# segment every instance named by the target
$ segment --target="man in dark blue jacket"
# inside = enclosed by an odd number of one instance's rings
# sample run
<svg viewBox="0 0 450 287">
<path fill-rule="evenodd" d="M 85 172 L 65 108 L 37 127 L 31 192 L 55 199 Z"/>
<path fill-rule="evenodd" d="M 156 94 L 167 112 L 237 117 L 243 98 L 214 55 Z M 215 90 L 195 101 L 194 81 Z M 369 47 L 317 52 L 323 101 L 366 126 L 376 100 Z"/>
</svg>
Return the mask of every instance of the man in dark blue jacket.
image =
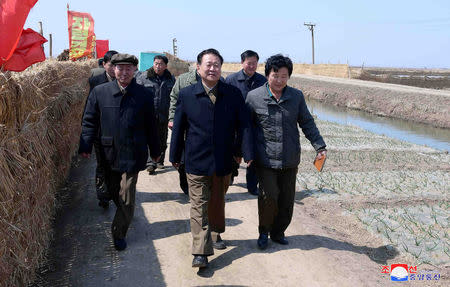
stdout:
<svg viewBox="0 0 450 287">
<path fill-rule="evenodd" d="M 109 202 L 112 198 L 107 189 L 104 180 L 104 169 L 105 164 L 104 153 L 100 148 L 101 147 L 97 139 L 94 143 L 94 147 L 97 164 L 96 168 L 95 177 L 96 188 L 97 198 L 99 201 L 99 205 L 105 209 L 109 207 Z M 111 62 L 111 57 L 119 52 L 112 50 L 106 52 L 102 60 L 102 68 L 95 68 L 91 70 L 91 75 L 88 80 L 90 88 L 89 93 L 94 88 L 99 85 L 109 82 L 113 81 L 115 79 L 114 66 Z"/>
<path fill-rule="evenodd" d="M 248 92 L 259 87 L 263 85 L 267 80 L 264 76 L 256 72 L 258 64 L 259 59 L 259 55 L 255 52 L 251 50 L 246 50 L 241 54 L 241 58 L 242 70 L 235 73 L 229 75 L 226 79 L 226 83 L 230 84 L 238 88 L 241 92 L 245 100 L 247 96 Z M 255 195 L 259 194 L 257 185 L 258 185 L 256 174 L 256 170 L 253 164 L 247 168 L 246 175 L 247 189 L 250 194 Z M 233 177 L 238 175 L 239 163 L 233 161 L 233 165 L 232 178 L 231 182 L 233 182 Z"/>
<path fill-rule="evenodd" d="M 134 214 L 136 185 L 139 171 L 145 169 L 149 149 L 154 160 L 158 161 L 160 153 L 159 142 L 153 105 L 153 94 L 143 86 L 137 84 L 133 77 L 138 61 L 136 57 L 128 54 L 115 54 L 112 59 L 114 66 L 116 80 L 95 87 L 90 94 L 84 114 L 82 124 L 79 152 L 83 157 L 88 158 L 92 150 L 93 143 L 98 136 L 100 137 L 100 145 L 107 163 L 105 167 L 105 182 L 115 204 L 117 208 L 112 225 L 112 233 L 114 241 L 114 245 L 117 250 L 122 250 L 126 248 L 125 236 Z"/>
<path fill-rule="evenodd" d="M 231 162 L 233 157 L 239 162 L 244 155 L 244 160 L 250 165 L 253 159 L 252 134 L 249 128 L 250 120 L 242 95 L 238 89 L 219 80 L 221 75 L 222 57 L 216 49 L 209 49 L 201 52 L 197 57 L 197 70 L 202 80 L 181 90 L 177 102 L 173 124 L 170 152 L 170 160 L 177 169 L 181 160 L 183 149 L 185 149 L 185 167 L 187 175 L 191 205 L 191 231 L 193 238 L 192 253 L 194 257 L 192 267 L 206 267 L 208 262 L 207 256 L 214 254 L 213 248 L 222 249 L 226 247 L 219 234 L 225 230 L 225 222 L 224 209 L 225 205 L 224 196 L 228 188 L 231 170 Z M 241 136 L 235 138 L 236 132 Z"/>
</svg>

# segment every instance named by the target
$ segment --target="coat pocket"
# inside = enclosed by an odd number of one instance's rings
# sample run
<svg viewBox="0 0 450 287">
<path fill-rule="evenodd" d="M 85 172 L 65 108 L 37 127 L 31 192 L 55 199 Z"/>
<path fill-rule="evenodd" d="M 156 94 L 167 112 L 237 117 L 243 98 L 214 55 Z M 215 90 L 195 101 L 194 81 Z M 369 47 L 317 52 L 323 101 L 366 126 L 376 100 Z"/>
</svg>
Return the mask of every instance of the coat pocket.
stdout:
<svg viewBox="0 0 450 287">
<path fill-rule="evenodd" d="M 114 145 L 114 141 L 112 136 L 102 136 L 101 139 L 101 143 L 105 156 L 105 157 L 109 163 L 113 163 L 115 159 Z"/>
</svg>

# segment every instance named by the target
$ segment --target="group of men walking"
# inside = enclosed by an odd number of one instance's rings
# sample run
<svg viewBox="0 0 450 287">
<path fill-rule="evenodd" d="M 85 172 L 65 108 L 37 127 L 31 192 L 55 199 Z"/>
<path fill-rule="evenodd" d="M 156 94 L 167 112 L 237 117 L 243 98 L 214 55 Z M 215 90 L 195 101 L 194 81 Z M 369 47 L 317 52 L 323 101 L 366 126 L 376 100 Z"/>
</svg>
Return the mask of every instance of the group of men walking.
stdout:
<svg viewBox="0 0 450 287">
<path fill-rule="evenodd" d="M 79 153 L 88 158 L 94 144 L 98 164 L 96 173 L 97 191 L 101 207 L 111 196 L 117 208 L 112 228 L 115 249 L 122 250 L 126 248 L 125 236 L 134 213 L 134 202 L 138 172 L 146 168 L 151 175 L 158 168 L 163 168 L 168 128 L 172 130 L 169 160 L 179 173 L 180 186 L 184 193 L 189 195 L 191 205 L 190 224 L 193 241 L 192 245 L 193 267 L 206 267 L 214 249 L 223 249 L 227 247 L 220 234 L 225 231 L 225 195 L 243 158 L 247 166 L 246 176 L 248 193 L 258 196 L 259 234 L 257 245 L 261 250 L 267 248 L 269 236 L 275 243 L 288 244 L 284 232 L 290 223 L 292 216 L 297 168 L 300 159 L 299 126 L 317 152 L 317 159 L 326 155 L 325 144 L 307 108 L 302 92 L 286 85 L 294 67 L 290 59 L 279 54 L 268 58 L 265 65 L 265 77 L 256 72 L 259 57 L 256 52 L 248 50 L 241 54 L 242 70 L 223 79 L 221 73 L 223 58 L 216 49 L 207 49 L 198 54 L 196 70 L 180 75 L 176 81 L 167 69 L 168 59 L 164 56 L 156 56 L 152 68 L 134 76 L 138 60 L 135 56 L 115 53 L 109 60 L 105 54 L 104 63 L 107 81 L 91 89 L 83 116 Z M 105 63 L 112 65 L 110 74 Z"/>
</svg>

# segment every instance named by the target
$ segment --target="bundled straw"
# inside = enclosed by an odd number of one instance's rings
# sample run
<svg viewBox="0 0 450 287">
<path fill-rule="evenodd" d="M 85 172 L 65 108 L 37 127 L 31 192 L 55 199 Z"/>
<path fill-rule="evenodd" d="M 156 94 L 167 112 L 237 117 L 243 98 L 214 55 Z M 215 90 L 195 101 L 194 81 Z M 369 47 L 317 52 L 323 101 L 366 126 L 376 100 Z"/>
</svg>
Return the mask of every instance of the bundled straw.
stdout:
<svg viewBox="0 0 450 287">
<path fill-rule="evenodd" d="M 60 62 L 48 60 L 20 73 L 0 73 L 0 286 L 24 286 L 33 280 L 35 270 L 41 261 L 50 241 L 51 221 L 55 204 L 55 189 L 66 177 L 77 143 L 80 131 L 81 115 L 88 89 L 87 80 L 91 68 L 95 65 L 95 61 L 79 62 Z"/>
</svg>

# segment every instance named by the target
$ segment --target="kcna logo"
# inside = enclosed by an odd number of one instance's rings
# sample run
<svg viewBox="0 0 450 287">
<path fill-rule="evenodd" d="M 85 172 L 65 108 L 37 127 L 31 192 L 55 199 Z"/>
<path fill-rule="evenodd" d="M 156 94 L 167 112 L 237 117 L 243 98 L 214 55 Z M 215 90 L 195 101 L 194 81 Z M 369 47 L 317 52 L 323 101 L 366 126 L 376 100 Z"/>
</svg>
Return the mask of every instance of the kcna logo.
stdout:
<svg viewBox="0 0 450 287">
<path fill-rule="evenodd" d="M 409 266 L 409 269 L 407 264 L 391 264 L 390 269 L 389 271 L 389 266 L 382 266 L 382 270 L 381 273 L 390 273 L 391 281 L 407 281 L 409 273 L 413 274 L 417 273 L 417 266 Z"/>
</svg>

